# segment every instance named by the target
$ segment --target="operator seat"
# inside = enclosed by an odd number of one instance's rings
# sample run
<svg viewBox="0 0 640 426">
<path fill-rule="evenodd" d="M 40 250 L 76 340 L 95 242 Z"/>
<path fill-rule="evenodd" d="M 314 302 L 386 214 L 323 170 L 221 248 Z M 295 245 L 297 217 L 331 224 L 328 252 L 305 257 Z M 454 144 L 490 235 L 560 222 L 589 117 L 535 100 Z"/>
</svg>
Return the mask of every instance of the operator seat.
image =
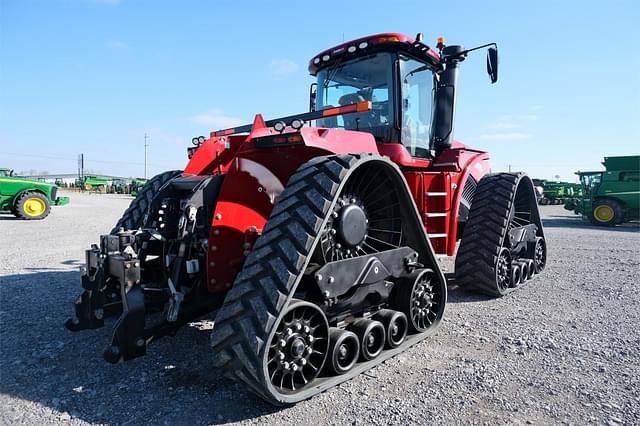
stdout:
<svg viewBox="0 0 640 426">
<path fill-rule="evenodd" d="M 343 116 L 344 124 L 345 129 L 354 130 L 358 128 L 369 128 L 375 125 L 370 113 L 357 113 L 347 114 Z M 344 95 L 339 98 L 338 102 L 340 106 L 344 106 L 354 104 L 368 100 L 359 92 Z"/>
</svg>

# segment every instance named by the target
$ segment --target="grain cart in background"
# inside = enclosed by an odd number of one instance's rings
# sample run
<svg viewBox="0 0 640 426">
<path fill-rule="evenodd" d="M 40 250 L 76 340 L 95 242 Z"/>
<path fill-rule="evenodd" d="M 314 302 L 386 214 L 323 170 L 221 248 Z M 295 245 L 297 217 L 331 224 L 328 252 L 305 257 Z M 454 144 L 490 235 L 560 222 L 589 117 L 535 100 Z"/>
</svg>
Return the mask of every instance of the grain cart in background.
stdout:
<svg viewBox="0 0 640 426">
<path fill-rule="evenodd" d="M 11 211 L 16 217 L 27 220 L 38 220 L 46 218 L 49 214 L 52 205 L 58 206 L 68 204 L 70 199 L 67 197 L 61 197 L 57 196 L 58 186 L 35 180 L 14 176 L 13 170 L 9 169 L 0 168 L 0 211 Z"/>
<path fill-rule="evenodd" d="M 576 172 L 582 184 L 581 196 L 567 201 L 564 208 L 573 211 L 586 217 L 595 225 L 610 226 L 633 220 L 640 220 L 640 156 L 619 156 L 617 157 L 605 157 L 603 164 L 606 171 Z"/>
<path fill-rule="evenodd" d="M 573 191 L 572 184 L 565 182 L 544 181 L 542 186 L 543 190 L 543 195 L 539 200 L 539 204 L 544 205 L 559 205 L 564 203 L 568 199 L 573 197 Z"/>
<path fill-rule="evenodd" d="M 148 343 L 201 315 L 216 311 L 212 336 L 213 364 L 272 404 L 296 403 L 337 385 L 399 353 L 434 332 L 440 323 L 447 298 L 446 281 L 435 257 L 456 254 L 456 281 L 463 287 L 499 298 L 544 269 L 547 250 L 531 178 L 522 173 L 490 173 L 488 153 L 453 141 L 454 115 L 459 67 L 469 52 L 489 46 L 487 65 L 492 82 L 497 81 L 497 50 L 494 43 L 472 49 L 438 43 L 438 53 L 416 38 L 388 33 L 354 40 L 322 52 L 310 61 L 309 71 L 318 81 L 311 86 L 311 112 L 267 121 L 257 114 L 252 124 L 213 132 L 206 138 L 194 138 L 185 171 L 168 171 L 148 180 L 112 231 L 86 252 L 86 265 L 81 272 L 83 292 L 76 302 L 76 316 L 65 324 L 71 331 L 101 327 L 106 316 L 117 316 L 112 340 L 103 357 L 114 363 L 145 355 Z"/>
<path fill-rule="evenodd" d="M 86 191 L 105 192 L 109 183 L 109 181 L 105 178 L 100 177 L 96 176 L 84 176 L 81 188 Z"/>
</svg>

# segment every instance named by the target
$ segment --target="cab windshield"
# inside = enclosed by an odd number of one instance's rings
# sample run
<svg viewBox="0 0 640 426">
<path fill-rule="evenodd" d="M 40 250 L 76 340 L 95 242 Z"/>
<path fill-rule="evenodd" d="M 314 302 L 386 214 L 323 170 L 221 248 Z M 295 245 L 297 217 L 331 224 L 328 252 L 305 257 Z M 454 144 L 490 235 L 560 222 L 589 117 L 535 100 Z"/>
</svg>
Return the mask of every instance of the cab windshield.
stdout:
<svg viewBox="0 0 640 426">
<path fill-rule="evenodd" d="M 597 173 L 585 174 L 580 174 L 580 179 L 585 190 L 585 194 L 590 194 L 596 186 L 600 185 L 602 178 L 602 173 L 598 172 Z"/>
<path fill-rule="evenodd" d="M 384 139 L 393 127 L 393 55 L 389 53 L 379 53 L 356 59 L 319 71 L 317 75 L 317 88 L 316 109 L 320 110 L 353 104 L 364 101 L 372 101 L 372 111 L 360 113 L 355 113 L 321 119 L 316 122 L 319 127 L 326 127 L 365 131 L 372 133 L 377 140 Z"/>
</svg>

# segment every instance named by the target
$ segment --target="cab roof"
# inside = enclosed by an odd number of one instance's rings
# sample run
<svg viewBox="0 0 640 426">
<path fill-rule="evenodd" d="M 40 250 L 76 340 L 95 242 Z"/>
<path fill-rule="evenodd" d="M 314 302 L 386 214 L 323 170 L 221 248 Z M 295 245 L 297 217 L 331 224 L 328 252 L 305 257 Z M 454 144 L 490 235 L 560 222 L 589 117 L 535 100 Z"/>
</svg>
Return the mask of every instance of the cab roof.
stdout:
<svg viewBox="0 0 640 426">
<path fill-rule="evenodd" d="M 315 75 L 318 70 L 349 56 L 356 57 L 361 56 L 367 52 L 382 51 L 404 51 L 426 61 L 430 62 L 434 65 L 440 65 L 440 57 L 437 52 L 425 44 L 412 37 L 398 33 L 380 33 L 352 40 L 323 51 L 313 57 L 309 62 L 309 71 L 311 75 Z"/>
</svg>

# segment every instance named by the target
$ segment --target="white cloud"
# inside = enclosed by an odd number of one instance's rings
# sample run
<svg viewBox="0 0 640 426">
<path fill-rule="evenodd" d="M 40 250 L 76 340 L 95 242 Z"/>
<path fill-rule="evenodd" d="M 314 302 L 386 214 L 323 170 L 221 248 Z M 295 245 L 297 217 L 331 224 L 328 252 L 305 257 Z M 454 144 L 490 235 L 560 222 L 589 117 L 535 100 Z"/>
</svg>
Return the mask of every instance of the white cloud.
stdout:
<svg viewBox="0 0 640 426">
<path fill-rule="evenodd" d="M 512 129 L 518 126 L 514 123 L 510 121 L 504 120 L 499 120 L 495 122 L 488 124 L 486 127 L 490 129 Z"/>
<path fill-rule="evenodd" d="M 540 117 L 536 114 L 530 113 L 531 114 L 508 115 L 504 115 L 499 118 L 494 122 L 487 125 L 486 124 L 486 128 L 493 129 L 513 129 L 521 127 L 525 122 L 537 121 Z"/>
<path fill-rule="evenodd" d="M 280 76 L 291 74 L 297 71 L 298 65 L 291 61 L 287 59 L 275 59 L 270 61 L 269 68 L 273 75 Z"/>
<path fill-rule="evenodd" d="M 520 114 L 522 115 L 517 115 L 516 114 L 515 119 L 522 121 L 535 121 L 539 119 L 540 118 L 539 115 L 535 114 Z"/>
<path fill-rule="evenodd" d="M 159 128 L 146 128 L 145 132 L 149 138 L 148 143 L 149 145 L 161 143 L 179 145 L 184 145 L 191 141 L 190 139 L 182 138 L 174 135 L 163 130 Z"/>
<path fill-rule="evenodd" d="M 222 110 L 218 109 L 213 109 L 208 111 L 201 114 L 191 117 L 191 121 L 197 124 L 209 126 L 217 128 L 227 128 L 236 126 L 244 123 L 246 121 L 237 117 L 225 115 Z"/>
<path fill-rule="evenodd" d="M 493 133 L 480 135 L 479 139 L 487 140 L 504 141 L 511 140 L 515 141 L 516 140 L 523 140 L 530 139 L 532 135 L 528 133 L 516 132 L 509 133 Z"/>
<path fill-rule="evenodd" d="M 129 46 L 125 43 L 121 41 L 117 40 L 110 40 L 105 43 L 105 45 L 108 49 L 117 50 L 127 49 L 128 47 Z"/>
</svg>

